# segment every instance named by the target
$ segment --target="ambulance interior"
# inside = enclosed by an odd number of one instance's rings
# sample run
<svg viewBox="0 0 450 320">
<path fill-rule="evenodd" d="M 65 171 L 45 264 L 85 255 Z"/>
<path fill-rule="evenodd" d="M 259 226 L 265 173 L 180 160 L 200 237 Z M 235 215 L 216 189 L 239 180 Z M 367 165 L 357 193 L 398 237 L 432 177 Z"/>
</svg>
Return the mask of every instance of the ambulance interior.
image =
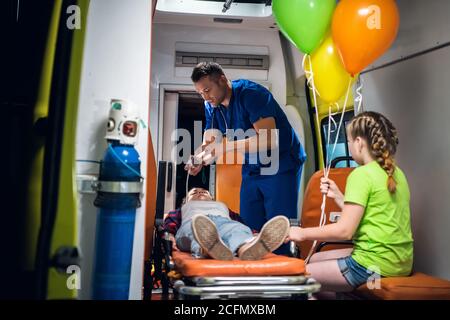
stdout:
<svg viewBox="0 0 450 320">
<path fill-rule="evenodd" d="M 449 214 L 447 200 L 450 195 L 450 125 L 450 89 L 450 2 L 443 0 L 396 0 L 401 20 L 396 40 L 384 54 L 359 74 L 346 99 L 342 97 L 330 120 L 328 106 L 319 101 L 316 108 L 302 65 L 304 54 L 280 32 L 274 17 L 271 0 L 110 0 L 50 1 L 40 8 L 27 1 L 5 1 L 11 27 L 16 29 L 16 51 L 37 52 L 29 87 L 20 94 L 11 89 L 1 94 L 1 104 L 8 108 L 11 156 L 7 165 L 10 172 L 20 171 L 15 159 L 26 153 L 12 146 L 15 135 L 25 148 L 34 149 L 26 140 L 35 138 L 35 106 L 53 100 L 59 64 L 67 66 L 64 75 L 71 75 L 58 88 L 68 87 L 65 118 L 61 136 L 59 158 L 44 157 L 40 165 L 52 168 L 52 163 L 59 162 L 55 169 L 41 173 L 41 179 L 30 182 L 39 163 L 20 173 L 21 185 L 17 184 L 14 174 L 7 178 L 12 191 L 6 195 L 20 205 L 20 217 L 6 217 L 1 245 L 11 257 L 9 265 L 1 266 L 12 275 L 2 288 L 1 297 L 49 299 L 92 299 L 98 207 L 94 205 L 96 191 L 92 189 L 92 181 L 98 178 L 99 163 L 108 148 L 105 133 L 112 98 L 134 104 L 141 120 L 135 148 L 140 158 L 140 174 L 143 178 L 139 206 L 135 213 L 127 299 L 131 300 L 173 298 L 163 293 L 164 281 L 154 281 L 156 266 L 149 264 L 159 240 L 155 236 L 155 218 L 179 207 L 186 194 L 186 172 L 183 164 L 175 163 L 173 151 L 176 143 L 182 141 L 172 133 L 184 129 L 193 137 L 189 144 L 193 150 L 201 144 L 201 134 L 205 124 L 203 100 L 195 90 L 190 78 L 193 67 L 200 61 L 215 61 L 221 64 L 229 80 L 250 79 L 269 89 L 286 114 L 307 153 L 301 180 L 298 218 L 300 222 L 308 199 L 308 182 L 320 170 L 337 141 L 333 158 L 341 158 L 335 163 L 338 170 L 355 167 L 346 142 L 345 125 L 357 111 L 377 111 L 387 116 L 398 128 L 400 144 L 396 159 L 409 180 L 411 192 L 411 222 L 414 241 L 414 271 L 420 275 L 412 282 L 388 284 L 384 295 L 354 295 L 355 299 L 450 299 Z M 204 186 L 238 212 L 239 204 L 239 171 L 217 173 L 223 169 L 211 165 L 189 180 L 189 186 Z M 81 28 L 70 30 L 72 46 L 64 57 L 57 59 L 63 51 L 58 44 L 66 38 L 59 30 L 67 18 L 78 10 L 81 18 Z M 25 115 L 29 118 L 28 135 L 18 134 L 17 126 Z M 42 29 L 31 30 L 33 12 L 40 9 Z M 62 256 L 70 262 L 58 265 L 55 258 L 62 247 L 71 249 Z M 47 87 L 43 86 L 45 65 L 54 65 Z M 35 37 L 40 44 L 19 44 L 18 36 L 28 39 Z M 12 236 L 20 245 L 20 250 L 8 248 Z M 59 192 L 44 186 L 59 180 Z M 15 287 L 19 278 L 30 283 L 19 290 Z M 334 123 L 328 145 L 326 137 L 329 123 Z M 46 209 L 55 211 L 47 217 L 40 207 L 48 202 Z M 38 188 L 41 201 L 29 201 Z M 57 51 L 47 50 L 51 38 Z M 21 76 L 27 73 L 26 68 L 16 68 Z M 12 84 L 20 84 L 20 77 L 13 77 Z M 64 138 L 72 130 L 72 143 Z M 336 132 L 342 116 L 343 128 Z M 321 127 L 316 126 L 316 110 Z M 421 288 L 411 294 L 411 286 Z M 47 88 L 49 99 L 41 91 Z M 164 265 L 167 257 L 157 260 Z M 72 153 L 64 153 L 68 145 Z M 341 112 L 346 101 L 346 113 Z"/>
</svg>

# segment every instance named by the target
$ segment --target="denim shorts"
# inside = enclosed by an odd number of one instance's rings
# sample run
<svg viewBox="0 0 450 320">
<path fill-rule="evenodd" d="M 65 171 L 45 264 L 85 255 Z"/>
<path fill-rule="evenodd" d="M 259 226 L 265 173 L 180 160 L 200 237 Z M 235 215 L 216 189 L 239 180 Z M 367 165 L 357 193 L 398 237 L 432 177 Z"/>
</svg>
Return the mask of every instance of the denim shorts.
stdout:
<svg viewBox="0 0 450 320">
<path fill-rule="evenodd" d="M 344 277 L 350 285 L 354 288 L 356 288 L 363 284 L 367 283 L 368 279 L 374 276 L 381 277 L 373 271 L 372 271 L 362 266 L 354 260 L 351 256 L 346 256 L 348 257 L 339 258 L 337 261 L 341 272 Z"/>
</svg>

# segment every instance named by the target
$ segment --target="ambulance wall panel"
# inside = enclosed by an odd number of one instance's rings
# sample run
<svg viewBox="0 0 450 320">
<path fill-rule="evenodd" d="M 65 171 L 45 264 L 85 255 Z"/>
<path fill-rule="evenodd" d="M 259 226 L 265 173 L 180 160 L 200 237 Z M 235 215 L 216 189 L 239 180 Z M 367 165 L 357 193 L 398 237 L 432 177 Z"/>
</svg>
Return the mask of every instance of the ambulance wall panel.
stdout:
<svg viewBox="0 0 450 320">
<path fill-rule="evenodd" d="M 94 160 L 101 160 L 107 146 L 104 136 L 110 106 L 109 102 L 111 98 L 125 99 L 136 105 L 142 119 L 148 120 L 150 77 L 151 14 L 151 0 L 134 0 L 130 1 L 116 0 L 91 0 L 88 17 L 84 58 L 81 81 L 79 109 L 77 123 L 77 136 L 76 153 L 77 159 Z M 82 257 L 81 268 L 81 284 L 80 299 L 87 299 L 91 298 L 91 277 L 93 264 L 97 210 L 93 205 L 94 195 L 84 194 L 79 196 L 80 244 Z M 142 207 L 137 210 L 135 229 L 129 299 L 141 299 L 143 268 L 145 213 L 145 198 L 142 198 Z M 141 130 L 136 148 L 140 154 L 142 175 L 146 177 L 147 139 L 145 128 Z M 77 174 L 98 173 L 98 165 L 78 163 Z"/>
<path fill-rule="evenodd" d="M 398 148 L 397 163 L 404 171 L 409 181 L 411 192 L 411 204 L 412 226 L 415 243 L 415 269 L 439 277 L 450 279 L 450 210 L 448 200 L 450 196 L 450 93 L 449 89 L 450 77 L 450 46 L 424 55 L 362 75 L 364 109 L 377 111 L 386 115 L 398 129 L 400 142 Z"/>
<path fill-rule="evenodd" d="M 400 17 L 400 24 L 397 38 L 391 47 L 388 53 L 382 56 L 369 67 L 378 66 L 406 56 L 414 53 L 426 50 L 430 48 L 450 42 L 450 21 L 449 17 L 450 9 L 450 1 L 446 0 L 397 0 L 396 2 L 399 9 Z"/>
</svg>

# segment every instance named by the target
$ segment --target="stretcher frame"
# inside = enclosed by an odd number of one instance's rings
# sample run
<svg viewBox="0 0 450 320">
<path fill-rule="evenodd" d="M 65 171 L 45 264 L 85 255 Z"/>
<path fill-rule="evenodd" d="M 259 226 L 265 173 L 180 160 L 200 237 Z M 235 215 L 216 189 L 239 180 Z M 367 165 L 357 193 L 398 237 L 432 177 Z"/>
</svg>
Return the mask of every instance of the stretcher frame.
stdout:
<svg viewBox="0 0 450 320">
<path fill-rule="evenodd" d="M 182 280 L 173 281 L 173 293 L 175 299 L 188 300 L 220 299 L 293 299 L 306 300 L 312 294 L 320 291 L 321 286 L 316 280 L 305 275 L 281 275 L 274 276 L 269 274 L 265 276 L 210 276 L 204 277 L 196 276 L 190 277 L 182 276 Z M 164 198 L 166 169 L 165 171 L 166 161 L 160 161 L 159 166 L 157 198 L 157 211 L 155 216 L 154 247 L 150 260 L 146 262 L 146 273 L 147 281 L 144 280 L 144 300 L 151 299 L 153 284 L 156 277 L 148 275 L 152 263 L 155 268 L 155 275 L 161 279 L 163 296 L 167 298 L 169 291 L 168 273 L 178 268 L 169 260 L 171 244 L 162 228 L 163 206 L 162 210 L 158 210 Z M 291 256 L 300 257 L 296 247 L 291 243 Z M 291 224 L 298 224 L 298 222 L 290 220 Z"/>
<path fill-rule="evenodd" d="M 310 294 L 320 291 L 320 284 L 313 279 L 305 276 L 272 276 L 248 277 L 244 276 L 242 277 L 200 277 L 186 278 L 186 280 L 177 280 L 174 285 L 174 292 L 176 297 L 181 300 L 189 300 L 196 299 L 200 300 L 207 299 L 292 299 L 307 300 Z"/>
</svg>

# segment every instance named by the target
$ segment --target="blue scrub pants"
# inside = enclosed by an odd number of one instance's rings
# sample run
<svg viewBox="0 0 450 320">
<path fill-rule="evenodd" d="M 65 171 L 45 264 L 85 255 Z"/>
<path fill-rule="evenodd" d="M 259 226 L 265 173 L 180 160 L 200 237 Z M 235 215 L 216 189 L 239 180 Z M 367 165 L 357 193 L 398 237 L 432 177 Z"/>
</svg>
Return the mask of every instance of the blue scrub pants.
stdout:
<svg viewBox="0 0 450 320">
<path fill-rule="evenodd" d="M 289 218 L 298 219 L 298 201 L 300 181 L 303 165 L 296 169 L 274 175 L 263 175 L 245 176 L 242 180 L 240 195 L 240 215 L 247 226 L 254 230 L 260 231 L 265 222 L 278 215 L 283 215 Z M 289 244 L 284 244 L 274 252 L 278 254 L 289 254 Z"/>
</svg>

